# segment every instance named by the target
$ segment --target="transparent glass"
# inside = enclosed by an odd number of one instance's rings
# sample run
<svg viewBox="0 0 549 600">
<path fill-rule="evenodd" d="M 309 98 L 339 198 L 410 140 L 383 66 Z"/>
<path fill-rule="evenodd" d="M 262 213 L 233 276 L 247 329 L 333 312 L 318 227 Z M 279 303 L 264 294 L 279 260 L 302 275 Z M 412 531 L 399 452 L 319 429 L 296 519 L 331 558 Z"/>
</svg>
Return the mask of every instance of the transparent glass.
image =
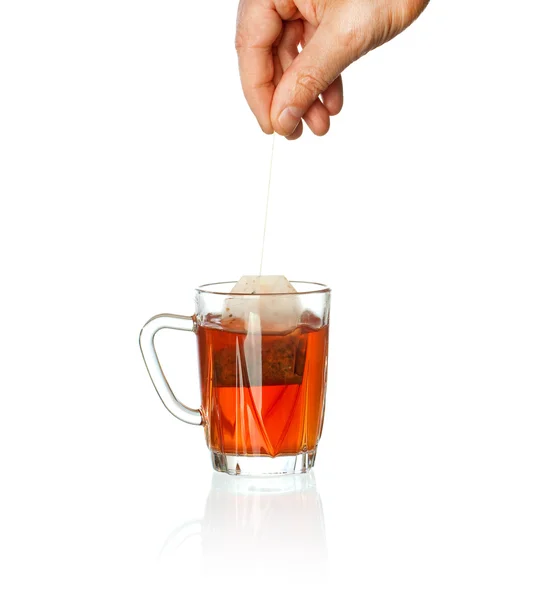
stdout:
<svg viewBox="0 0 549 600">
<path fill-rule="evenodd" d="M 250 294 L 231 292 L 236 282 L 202 285 L 195 292 L 196 311 L 194 316 L 159 315 L 150 320 L 141 331 L 140 343 L 144 359 L 156 390 L 170 412 L 185 422 L 204 426 L 206 441 L 211 452 L 213 466 L 218 471 L 239 475 L 273 475 L 307 472 L 314 465 L 317 447 L 322 432 L 326 389 L 330 289 L 320 283 L 291 282 L 298 293 Z M 155 333 L 164 328 L 192 331 L 197 335 L 202 402 L 200 409 L 189 408 L 175 397 L 162 371 L 154 346 Z"/>
</svg>

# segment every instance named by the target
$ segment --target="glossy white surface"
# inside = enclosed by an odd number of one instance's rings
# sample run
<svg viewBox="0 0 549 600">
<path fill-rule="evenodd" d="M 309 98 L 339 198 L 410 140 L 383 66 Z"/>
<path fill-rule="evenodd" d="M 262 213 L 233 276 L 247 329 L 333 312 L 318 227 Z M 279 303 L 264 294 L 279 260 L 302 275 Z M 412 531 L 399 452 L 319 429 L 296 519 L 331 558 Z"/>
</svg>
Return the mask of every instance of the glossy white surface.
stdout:
<svg viewBox="0 0 549 600">
<path fill-rule="evenodd" d="M 177 421 L 161 406 L 147 374 L 138 348 L 139 329 L 158 312 L 191 313 L 193 286 L 258 271 L 270 140 L 261 135 L 241 96 L 233 47 L 236 2 L 175 2 L 31 0 L 3 2 L 0 12 L 0 202 L 1 309 L 0 378 L 0 597 L 7 600 L 54 599 L 309 598 L 544 600 L 549 596 L 549 281 L 547 33 L 544 2 L 434 1 L 417 23 L 395 41 L 352 66 L 344 78 L 346 105 L 326 138 L 277 144 L 273 174 L 273 193 L 263 272 L 328 283 L 333 289 L 327 413 L 312 486 L 290 478 L 288 492 L 251 490 L 213 476 L 202 430 Z M 158 353 L 179 398 L 193 408 L 199 404 L 196 350 L 190 333 L 159 332 Z"/>
</svg>

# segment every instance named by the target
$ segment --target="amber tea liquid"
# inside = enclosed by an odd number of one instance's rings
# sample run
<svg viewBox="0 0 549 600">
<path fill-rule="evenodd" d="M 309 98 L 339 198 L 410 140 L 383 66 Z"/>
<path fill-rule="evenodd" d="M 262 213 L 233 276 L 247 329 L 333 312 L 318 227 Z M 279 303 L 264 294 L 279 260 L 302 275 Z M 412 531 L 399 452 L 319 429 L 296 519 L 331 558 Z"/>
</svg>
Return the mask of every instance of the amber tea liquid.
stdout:
<svg viewBox="0 0 549 600">
<path fill-rule="evenodd" d="M 312 450 L 316 447 L 321 434 L 324 411 L 328 341 L 328 326 L 317 328 L 304 324 L 288 333 L 249 333 L 223 329 L 219 321 L 206 319 L 198 328 L 198 340 L 202 394 L 202 408 L 206 423 L 205 431 L 208 444 L 212 451 L 224 454 L 274 456 L 287 454 L 292 455 Z"/>
</svg>

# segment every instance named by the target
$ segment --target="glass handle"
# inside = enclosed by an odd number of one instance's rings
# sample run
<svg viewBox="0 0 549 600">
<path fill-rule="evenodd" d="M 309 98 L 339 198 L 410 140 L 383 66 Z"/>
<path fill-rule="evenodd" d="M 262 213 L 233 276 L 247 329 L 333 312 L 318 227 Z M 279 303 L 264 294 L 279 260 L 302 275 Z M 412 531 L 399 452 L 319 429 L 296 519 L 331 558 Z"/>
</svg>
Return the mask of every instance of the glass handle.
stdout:
<svg viewBox="0 0 549 600">
<path fill-rule="evenodd" d="M 148 371 L 154 386 L 164 405 L 175 417 L 187 423 L 195 425 L 203 425 L 203 419 L 201 411 L 187 407 L 176 398 L 163 372 L 155 349 L 154 340 L 156 333 L 162 329 L 171 329 L 194 332 L 195 328 L 194 317 L 181 316 L 170 314 L 162 314 L 154 317 L 145 324 L 140 333 L 139 341 L 142 354 Z"/>
<path fill-rule="evenodd" d="M 160 556 L 168 552 L 177 552 L 179 548 L 191 538 L 197 536 L 202 538 L 202 519 L 195 519 L 185 523 L 171 533 L 166 540 L 160 552 Z"/>
</svg>

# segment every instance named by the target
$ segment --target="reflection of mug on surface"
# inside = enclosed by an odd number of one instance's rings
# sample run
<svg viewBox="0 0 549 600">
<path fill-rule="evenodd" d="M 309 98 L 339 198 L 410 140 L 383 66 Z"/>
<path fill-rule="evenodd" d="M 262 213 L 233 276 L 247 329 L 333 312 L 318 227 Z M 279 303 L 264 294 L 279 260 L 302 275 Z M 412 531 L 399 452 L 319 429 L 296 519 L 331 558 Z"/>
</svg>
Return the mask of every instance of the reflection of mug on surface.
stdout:
<svg viewBox="0 0 549 600">
<path fill-rule="evenodd" d="M 201 537 L 204 566 L 218 571 L 222 564 L 228 569 L 241 565 L 242 558 L 246 557 L 248 569 L 252 565 L 258 575 L 262 570 L 267 571 L 280 562 L 281 555 L 287 565 L 299 565 L 299 573 L 306 565 L 322 569 L 327 563 L 327 556 L 323 510 L 321 500 L 316 488 L 315 475 L 311 472 L 304 476 L 298 475 L 260 479 L 242 477 L 232 478 L 214 472 L 202 520 L 188 522 L 173 532 L 166 541 L 162 554 L 172 554 L 179 551 L 185 541 L 196 534 Z"/>
<path fill-rule="evenodd" d="M 214 469 L 232 474 L 269 475 L 307 472 L 314 463 L 323 423 L 326 382 L 330 291 L 325 285 L 292 281 L 294 292 L 260 293 L 242 293 L 233 291 L 234 282 L 202 286 L 196 290 L 196 312 L 194 316 L 160 315 L 150 320 L 143 328 L 140 338 L 141 349 L 152 380 L 162 400 L 170 412 L 185 422 L 204 425 L 207 444 L 211 451 Z M 163 327 L 197 332 L 201 385 L 202 405 L 200 410 L 188 408 L 176 399 L 161 369 L 154 346 L 154 336 Z"/>
</svg>

